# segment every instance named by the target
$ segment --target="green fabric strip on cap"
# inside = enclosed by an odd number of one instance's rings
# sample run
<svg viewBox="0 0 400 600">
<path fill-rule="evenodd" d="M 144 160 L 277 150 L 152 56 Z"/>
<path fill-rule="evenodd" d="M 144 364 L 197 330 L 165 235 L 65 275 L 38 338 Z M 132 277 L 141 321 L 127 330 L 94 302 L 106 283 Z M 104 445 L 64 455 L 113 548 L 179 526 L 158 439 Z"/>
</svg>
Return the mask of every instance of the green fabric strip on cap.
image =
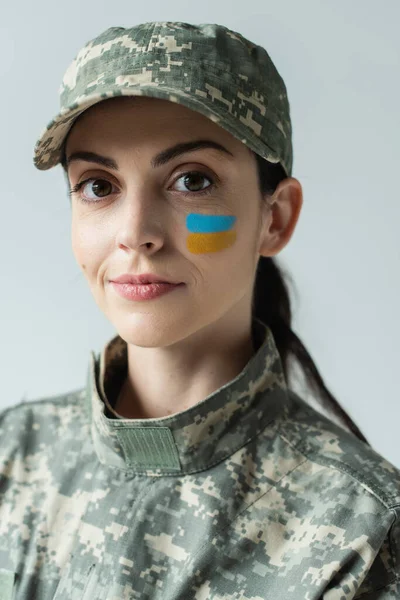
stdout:
<svg viewBox="0 0 400 600">
<path fill-rule="evenodd" d="M 14 583 L 15 575 L 15 571 L 0 568 L 0 600 L 12 600 L 13 594 Z"/>
<path fill-rule="evenodd" d="M 172 470 L 181 471 L 181 467 L 178 453 L 171 430 L 167 427 L 125 427 L 116 430 L 117 437 L 120 442 L 125 454 L 125 459 L 128 467 L 131 466 L 147 468 L 168 468 Z"/>
</svg>

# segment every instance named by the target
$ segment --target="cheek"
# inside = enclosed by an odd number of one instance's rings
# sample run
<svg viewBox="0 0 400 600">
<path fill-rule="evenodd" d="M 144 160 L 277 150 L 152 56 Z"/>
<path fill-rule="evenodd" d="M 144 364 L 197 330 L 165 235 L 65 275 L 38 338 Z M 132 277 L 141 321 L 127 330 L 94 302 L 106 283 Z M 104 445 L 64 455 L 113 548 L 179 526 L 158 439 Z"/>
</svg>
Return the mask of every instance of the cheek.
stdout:
<svg viewBox="0 0 400 600">
<path fill-rule="evenodd" d="M 186 217 L 186 227 L 191 233 L 188 235 L 186 244 L 189 251 L 194 254 L 211 253 L 221 251 L 232 246 L 236 240 L 236 231 L 233 229 L 236 222 L 236 217 L 223 215 L 208 215 L 192 213 Z"/>
<path fill-rule="evenodd" d="M 85 238 L 82 234 L 81 230 L 77 228 L 73 229 L 72 242 L 72 247 L 75 257 L 78 262 L 84 262 L 87 257 L 87 252 L 85 249 L 88 245 Z"/>
<path fill-rule="evenodd" d="M 102 254 L 102 244 L 98 241 L 103 239 L 102 238 L 98 231 L 90 228 L 87 229 L 83 227 L 73 227 L 71 240 L 72 244 L 72 250 L 76 261 L 85 272 L 89 276 L 93 270 Z"/>
</svg>

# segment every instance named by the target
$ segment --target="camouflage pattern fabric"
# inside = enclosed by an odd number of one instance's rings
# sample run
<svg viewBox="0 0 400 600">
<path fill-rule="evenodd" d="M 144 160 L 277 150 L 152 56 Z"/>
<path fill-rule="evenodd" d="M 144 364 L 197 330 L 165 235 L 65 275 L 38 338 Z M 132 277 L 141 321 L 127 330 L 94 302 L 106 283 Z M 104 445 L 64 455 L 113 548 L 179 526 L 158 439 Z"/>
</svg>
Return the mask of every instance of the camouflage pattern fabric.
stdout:
<svg viewBox="0 0 400 600">
<path fill-rule="evenodd" d="M 306 600 L 387 600 L 400 598 L 400 471 L 360 440 L 315 411 L 285 385 L 282 366 L 271 330 L 257 319 L 253 325 L 256 352 L 239 375 L 190 409 L 161 419 L 121 419 L 113 410 L 113 402 L 126 374 L 126 344 L 118 335 L 108 342 L 99 355 L 91 351 L 86 385 L 82 389 L 52 397 L 22 402 L 0 413 L 0 600 Z"/>
<path fill-rule="evenodd" d="M 57 165 L 61 159 L 63 142 L 77 117 L 91 106 L 110 97 L 126 95 L 138 95 L 160 98 L 179 103 L 210 118 L 258 154 L 273 163 L 280 162 L 287 175 L 291 176 L 293 163 L 292 132 L 289 103 L 285 84 L 265 49 L 224 26 L 215 24 L 192 24 L 180 22 L 146 22 L 131 28 L 111 27 L 89 42 L 81 49 L 65 73 L 60 89 L 60 111 L 41 133 L 34 150 L 34 164 L 38 169 L 45 170 Z"/>
</svg>

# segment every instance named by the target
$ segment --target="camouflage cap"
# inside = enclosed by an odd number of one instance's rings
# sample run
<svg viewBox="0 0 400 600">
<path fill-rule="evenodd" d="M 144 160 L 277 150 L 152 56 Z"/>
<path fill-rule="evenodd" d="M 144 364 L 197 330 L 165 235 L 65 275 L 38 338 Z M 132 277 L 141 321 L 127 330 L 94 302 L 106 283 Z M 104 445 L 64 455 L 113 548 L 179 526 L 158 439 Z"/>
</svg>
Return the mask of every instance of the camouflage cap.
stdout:
<svg viewBox="0 0 400 600">
<path fill-rule="evenodd" d="M 38 169 L 46 170 L 61 162 L 64 142 L 76 118 L 92 105 L 111 97 L 129 95 L 148 96 L 164 99 L 181 104 L 206 116 L 229 132 L 255 152 L 272 163 L 280 162 L 287 175 L 291 177 L 293 159 L 290 108 L 285 84 L 265 49 L 224 26 L 216 24 L 192 24 L 181 22 L 148 22 L 129 28 L 111 27 L 87 43 L 79 52 L 66 71 L 60 89 L 60 112 L 45 128 L 35 146 L 34 163 Z"/>
</svg>

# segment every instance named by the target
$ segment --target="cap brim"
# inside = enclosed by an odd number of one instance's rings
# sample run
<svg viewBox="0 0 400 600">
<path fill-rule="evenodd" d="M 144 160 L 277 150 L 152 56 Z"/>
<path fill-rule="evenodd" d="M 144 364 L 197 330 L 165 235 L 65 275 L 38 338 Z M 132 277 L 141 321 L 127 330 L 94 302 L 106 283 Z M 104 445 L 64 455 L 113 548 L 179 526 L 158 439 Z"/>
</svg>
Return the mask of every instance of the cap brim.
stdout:
<svg viewBox="0 0 400 600">
<path fill-rule="evenodd" d="M 163 99 L 178 103 L 190 109 L 202 114 L 221 126 L 239 140 L 247 145 L 255 152 L 271 162 L 281 162 L 274 149 L 269 147 L 260 139 L 256 133 L 251 131 L 251 123 L 247 124 L 243 123 L 235 116 L 229 114 L 225 109 L 221 109 L 216 105 L 211 106 L 201 98 L 197 99 L 191 94 L 187 94 L 181 90 L 174 89 L 157 86 L 144 85 L 137 88 L 124 88 L 118 87 L 110 89 L 106 92 L 99 93 L 88 96 L 60 112 L 47 126 L 42 132 L 35 146 L 34 153 L 34 165 L 41 170 L 48 170 L 61 162 L 63 143 L 77 117 L 90 107 L 109 98 L 121 96 L 145 96 Z M 287 172 L 286 165 L 282 165 Z"/>
</svg>

